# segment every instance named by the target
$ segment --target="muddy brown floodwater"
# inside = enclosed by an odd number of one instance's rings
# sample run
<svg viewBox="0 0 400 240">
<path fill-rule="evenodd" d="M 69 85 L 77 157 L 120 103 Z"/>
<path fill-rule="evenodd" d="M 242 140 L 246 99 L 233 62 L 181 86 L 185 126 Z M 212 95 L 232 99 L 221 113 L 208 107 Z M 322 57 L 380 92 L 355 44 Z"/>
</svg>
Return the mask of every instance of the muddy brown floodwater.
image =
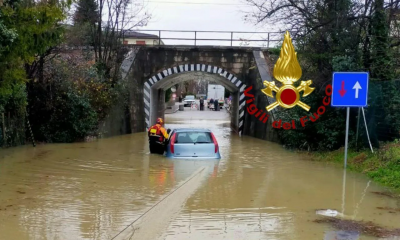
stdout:
<svg viewBox="0 0 400 240">
<path fill-rule="evenodd" d="M 372 193 L 384 191 L 380 186 L 370 182 L 363 175 L 350 172 L 344 175 L 343 169 L 326 164 L 308 161 L 305 157 L 283 149 L 280 145 L 248 137 L 240 138 L 230 132 L 225 113 L 205 111 L 201 114 L 188 112 L 167 116 L 167 127 L 207 127 L 214 131 L 220 146 L 222 160 L 169 160 L 161 156 L 149 154 L 146 133 L 139 133 L 84 143 L 39 145 L 35 148 L 28 146 L 0 150 L 0 240 L 51 239 L 73 240 L 82 239 L 111 239 L 201 167 L 206 167 L 207 172 L 205 178 L 183 205 L 175 216 L 168 220 L 162 231 L 162 240 L 205 239 L 269 239 L 300 239 L 309 240 L 316 239 L 333 240 L 343 233 L 327 225 L 314 222 L 319 217 L 314 213 L 318 209 L 335 209 L 351 220 L 370 221 L 389 229 L 400 227 L 400 212 L 385 209 L 400 209 L 400 200 Z M 377 239 L 353 232 L 354 239 Z M 345 190 L 343 195 L 343 181 L 345 177 Z"/>
</svg>

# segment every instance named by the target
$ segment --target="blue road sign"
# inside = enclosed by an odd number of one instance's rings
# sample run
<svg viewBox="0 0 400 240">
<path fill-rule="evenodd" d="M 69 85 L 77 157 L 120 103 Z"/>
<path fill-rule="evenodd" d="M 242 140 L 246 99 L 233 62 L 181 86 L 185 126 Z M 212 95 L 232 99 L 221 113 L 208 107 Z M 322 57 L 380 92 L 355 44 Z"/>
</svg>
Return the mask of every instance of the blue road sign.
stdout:
<svg viewBox="0 0 400 240">
<path fill-rule="evenodd" d="M 368 72 L 334 72 L 333 75 L 331 107 L 366 107 L 368 98 L 368 86 L 369 76 Z"/>
</svg>

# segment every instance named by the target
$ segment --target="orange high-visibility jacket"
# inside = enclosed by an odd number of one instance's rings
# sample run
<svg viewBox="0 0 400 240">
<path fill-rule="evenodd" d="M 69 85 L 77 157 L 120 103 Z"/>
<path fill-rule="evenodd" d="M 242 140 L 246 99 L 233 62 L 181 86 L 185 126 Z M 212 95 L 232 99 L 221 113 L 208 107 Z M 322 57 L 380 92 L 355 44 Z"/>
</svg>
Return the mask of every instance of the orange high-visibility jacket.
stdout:
<svg viewBox="0 0 400 240">
<path fill-rule="evenodd" d="M 160 124 L 156 124 L 151 127 L 150 127 L 148 131 L 148 135 L 149 137 L 152 136 L 159 137 L 159 141 L 162 142 L 165 140 L 163 139 L 168 139 L 169 136 L 165 128 L 163 128 Z"/>
</svg>

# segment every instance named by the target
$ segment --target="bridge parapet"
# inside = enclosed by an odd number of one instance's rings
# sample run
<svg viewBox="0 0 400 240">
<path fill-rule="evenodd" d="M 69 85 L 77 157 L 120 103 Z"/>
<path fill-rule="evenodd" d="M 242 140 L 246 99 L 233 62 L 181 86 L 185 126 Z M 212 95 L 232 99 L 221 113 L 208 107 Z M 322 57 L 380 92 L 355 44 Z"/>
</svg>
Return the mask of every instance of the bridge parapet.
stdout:
<svg viewBox="0 0 400 240">
<path fill-rule="evenodd" d="M 215 31 L 169 30 L 135 30 L 136 33 L 143 34 L 150 38 L 155 40 L 155 45 L 161 46 L 166 45 L 189 45 L 193 46 L 206 45 L 240 47 L 265 47 L 267 48 L 276 46 L 281 41 L 281 37 L 285 32 L 257 32 L 235 31 Z M 129 39 L 129 37 L 124 38 L 125 34 L 123 34 L 123 39 Z"/>
</svg>

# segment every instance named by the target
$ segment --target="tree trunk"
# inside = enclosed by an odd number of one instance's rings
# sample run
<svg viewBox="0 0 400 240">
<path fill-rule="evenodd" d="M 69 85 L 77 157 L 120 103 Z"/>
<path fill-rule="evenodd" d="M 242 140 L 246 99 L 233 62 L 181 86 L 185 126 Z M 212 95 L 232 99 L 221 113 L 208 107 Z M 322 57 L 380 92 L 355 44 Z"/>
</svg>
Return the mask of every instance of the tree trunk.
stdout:
<svg viewBox="0 0 400 240">
<path fill-rule="evenodd" d="M 39 60 L 38 73 L 39 83 L 43 83 L 44 81 L 44 56 L 40 56 Z"/>
</svg>

